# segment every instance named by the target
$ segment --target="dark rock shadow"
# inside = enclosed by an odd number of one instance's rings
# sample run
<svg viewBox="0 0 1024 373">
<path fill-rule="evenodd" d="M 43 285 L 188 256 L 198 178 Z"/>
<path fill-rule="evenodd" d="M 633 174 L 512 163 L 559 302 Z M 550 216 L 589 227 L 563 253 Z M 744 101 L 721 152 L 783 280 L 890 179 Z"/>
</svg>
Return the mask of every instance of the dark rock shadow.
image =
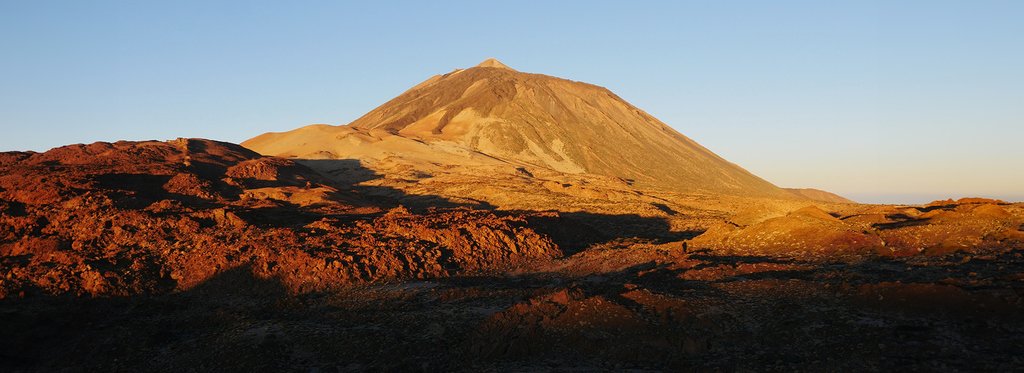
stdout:
<svg viewBox="0 0 1024 373">
<path fill-rule="evenodd" d="M 18 217 L 27 215 L 26 205 L 23 203 L 15 201 L 9 201 L 0 199 L 0 214 L 4 215 Z"/>
<path fill-rule="evenodd" d="M 98 174 L 93 179 L 98 187 L 110 191 L 115 198 L 116 206 L 123 209 L 139 209 L 144 208 L 153 202 L 163 199 L 172 195 L 163 189 L 163 185 L 173 177 L 169 175 L 135 174 L 121 173 Z"/>
<path fill-rule="evenodd" d="M 994 276 L 1011 275 L 1020 269 L 1020 260 L 1011 253 L 986 261 L 971 261 L 951 269 L 947 266 L 907 267 L 883 259 L 795 270 L 770 270 L 703 280 L 681 278 L 686 272 L 742 264 L 801 264 L 789 259 L 758 256 L 719 256 L 699 252 L 689 257 L 706 262 L 703 266 L 679 268 L 667 263 L 649 262 L 602 274 L 598 278 L 580 278 L 564 273 L 531 273 L 514 276 L 472 276 L 394 284 L 376 284 L 332 294 L 291 294 L 275 279 L 258 278 L 246 266 L 226 270 L 189 290 L 170 294 L 104 298 L 48 296 L 0 300 L 0 371 L 121 370 L 146 371 L 324 371 L 385 370 L 390 371 L 519 370 L 619 370 L 632 368 L 655 370 L 747 370 L 765 366 L 790 370 L 827 361 L 830 367 L 899 369 L 916 367 L 993 368 L 1013 366 L 1012 356 L 1023 340 L 1017 333 L 1024 323 L 1012 314 L 993 324 L 983 306 L 965 309 L 970 313 L 901 310 L 850 301 L 843 286 L 937 281 L 948 276 L 971 278 L 971 271 Z M 809 295 L 788 292 L 783 284 L 774 291 L 734 292 L 721 285 L 764 282 L 775 284 L 804 283 L 830 284 L 835 290 Z M 601 304 L 615 313 L 601 313 L 595 318 L 578 318 L 575 314 Z M 541 298 L 564 289 L 571 291 L 566 303 Z M 932 354 L 942 347 L 959 348 L 957 354 Z"/>
<path fill-rule="evenodd" d="M 913 208 L 917 210 L 924 213 L 929 212 L 935 210 L 943 210 L 950 211 L 955 209 L 959 205 L 956 203 L 950 203 L 952 204 L 935 205 L 931 206 L 915 207 Z"/>
<path fill-rule="evenodd" d="M 392 208 L 401 205 L 413 211 L 421 212 L 431 208 L 444 208 L 467 207 L 491 210 L 495 207 L 481 200 L 474 203 L 465 203 L 455 202 L 441 196 L 429 195 L 416 195 L 408 194 L 401 190 L 385 186 L 364 185 L 360 183 L 379 179 L 384 176 L 363 166 L 359 160 L 355 159 L 295 159 L 295 161 L 317 172 L 328 180 L 336 189 L 355 192 L 362 198 L 386 208 Z"/>
<path fill-rule="evenodd" d="M 674 216 L 679 214 L 678 212 L 672 209 L 667 205 L 663 203 L 652 203 L 651 205 L 670 216 Z"/>
<path fill-rule="evenodd" d="M 148 371 L 227 370 L 231 371 L 292 369 L 290 352 L 276 343 L 270 333 L 251 335 L 253 328 L 298 316 L 288 310 L 293 298 L 278 281 L 255 278 L 248 267 L 228 269 L 190 290 L 172 294 L 93 298 L 65 296 L 41 296 L 0 300 L 0 365 L 0 370 L 11 372 L 24 371 L 60 371 L 68 369 L 91 371 L 131 370 Z"/>
<path fill-rule="evenodd" d="M 325 217 L 325 215 L 312 210 L 315 208 L 299 206 L 295 204 L 283 201 L 273 201 L 273 206 L 247 207 L 234 207 L 229 210 L 247 223 L 260 228 L 299 228 Z"/>
<path fill-rule="evenodd" d="M 174 175 L 165 175 L 126 173 L 107 173 L 92 176 L 91 179 L 96 183 L 96 187 L 107 191 L 108 195 L 112 197 L 115 206 L 121 209 L 130 210 L 136 210 L 145 208 L 155 202 L 163 200 L 175 200 L 194 207 L 209 208 L 217 204 L 212 201 L 192 196 L 170 192 L 165 189 L 165 185 Z M 213 185 L 217 191 L 222 191 L 238 193 L 237 188 L 219 183 Z"/>
<path fill-rule="evenodd" d="M 502 291 L 516 287 L 533 286 L 533 294 L 545 295 L 568 289 L 568 299 L 535 297 L 521 300 L 481 325 L 463 347 L 466 358 L 479 366 L 540 367 L 601 367 L 688 370 L 796 369 L 824 363 L 841 370 L 864 368 L 899 370 L 944 367 L 959 370 L 1018 366 L 1015 350 L 1024 340 L 1015 331 L 1024 326 L 1019 303 L 1003 301 L 1000 297 L 1019 299 L 1012 284 L 975 288 L 960 288 L 942 284 L 944 275 L 966 280 L 981 274 L 1004 276 L 1020 270 L 1020 256 L 1010 252 L 985 263 L 966 263 L 954 257 L 938 260 L 942 265 L 922 266 L 882 259 L 811 266 L 793 259 L 758 256 L 690 255 L 706 263 L 687 269 L 652 262 L 601 275 L 599 280 L 566 278 L 566 274 L 531 274 L 523 278 L 495 277 L 459 283 Z M 783 268 L 731 274 L 730 268 L 743 264 L 795 264 L 795 268 Z M 721 266 L 722 276 L 705 279 L 684 279 L 682 274 Z M 610 303 L 598 317 L 578 318 L 587 308 Z M 934 354 L 939 349 L 958 350 L 958 354 Z M 951 268 L 948 263 L 962 263 Z"/>
<path fill-rule="evenodd" d="M 872 227 L 879 230 L 884 230 L 897 229 L 907 227 L 926 225 L 929 224 L 930 219 L 925 218 L 923 219 L 910 219 L 887 223 L 876 223 L 872 224 Z"/>
<path fill-rule="evenodd" d="M 528 215 L 527 219 L 529 227 L 548 236 L 568 255 L 578 252 L 593 245 L 621 239 L 640 239 L 656 244 L 692 239 L 704 232 L 699 230 L 687 231 L 673 231 L 665 219 L 657 217 L 646 217 L 633 214 L 613 215 L 578 212 L 560 212 L 554 216 L 546 214 L 532 214 L 528 212 L 520 212 Z"/>
<path fill-rule="evenodd" d="M 622 239 L 639 239 L 657 243 L 663 243 L 691 239 L 704 231 L 672 231 L 666 219 L 657 217 L 646 217 L 633 214 L 612 215 L 581 212 L 559 212 L 553 215 L 534 211 L 496 212 L 527 215 L 527 226 L 552 238 L 566 254 L 570 255 L 592 245 Z M 440 196 L 428 195 L 410 195 L 399 189 L 383 186 L 365 185 L 361 183 L 378 179 L 383 176 L 365 167 L 357 159 L 332 159 L 328 160 L 295 160 L 332 181 L 334 186 L 342 191 L 350 191 L 386 209 L 401 205 L 415 212 L 423 212 L 433 209 L 467 207 L 477 209 L 494 210 L 497 208 L 485 201 L 455 202 Z M 671 215 L 678 214 L 666 205 L 655 206 Z"/>
</svg>

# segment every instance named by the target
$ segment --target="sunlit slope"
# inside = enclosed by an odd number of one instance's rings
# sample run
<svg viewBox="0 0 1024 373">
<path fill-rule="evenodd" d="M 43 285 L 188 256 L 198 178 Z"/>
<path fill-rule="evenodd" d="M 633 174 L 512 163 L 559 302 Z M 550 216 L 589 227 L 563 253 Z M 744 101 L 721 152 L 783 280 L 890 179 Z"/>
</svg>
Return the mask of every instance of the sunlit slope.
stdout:
<svg viewBox="0 0 1024 373">
<path fill-rule="evenodd" d="M 518 72 L 491 58 L 475 67 L 432 77 L 345 126 L 310 126 L 283 133 L 267 133 L 242 144 L 263 154 L 305 158 L 356 158 L 370 161 L 390 157 L 458 165 L 498 163 L 523 164 L 571 174 L 587 173 L 621 178 L 639 185 L 653 185 L 678 191 L 789 198 L 798 198 L 720 157 L 602 87 L 544 75 Z"/>
</svg>

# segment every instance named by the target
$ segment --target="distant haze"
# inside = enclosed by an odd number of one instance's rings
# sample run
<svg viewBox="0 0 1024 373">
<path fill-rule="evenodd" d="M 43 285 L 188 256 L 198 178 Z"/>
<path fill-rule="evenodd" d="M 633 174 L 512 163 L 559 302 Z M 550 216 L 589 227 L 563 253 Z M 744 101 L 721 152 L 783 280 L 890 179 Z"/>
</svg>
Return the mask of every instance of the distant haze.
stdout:
<svg viewBox="0 0 1024 373">
<path fill-rule="evenodd" d="M 958 199 L 964 196 L 968 196 L 999 199 L 1009 202 L 1019 202 L 1024 201 L 1024 195 L 1020 194 L 1013 195 L 1013 194 L 1006 195 L 977 193 L 960 193 L 944 194 L 912 193 L 901 194 L 895 193 L 847 193 L 846 197 L 861 203 L 896 204 L 924 204 L 935 201 L 951 199 Z"/>
<path fill-rule="evenodd" d="M 43 150 L 64 144 L 114 140 L 201 137 L 238 142 L 268 131 L 283 131 L 311 123 L 346 124 L 434 74 L 496 57 L 522 71 L 553 75 L 604 86 L 728 160 L 777 185 L 826 189 L 861 202 L 912 203 L 950 197 L 981 196 L 1021 201 L 1024 196 L 1024 18 L 1024 1 L 874 1 L 842 2 L 786 1 L 674 2 L 654 3 L 582 1 L 537 2 L 369 2 L 365 4 L 245 2 L 9 1 L 0 4 L 0 150 Z"/>
</svg>

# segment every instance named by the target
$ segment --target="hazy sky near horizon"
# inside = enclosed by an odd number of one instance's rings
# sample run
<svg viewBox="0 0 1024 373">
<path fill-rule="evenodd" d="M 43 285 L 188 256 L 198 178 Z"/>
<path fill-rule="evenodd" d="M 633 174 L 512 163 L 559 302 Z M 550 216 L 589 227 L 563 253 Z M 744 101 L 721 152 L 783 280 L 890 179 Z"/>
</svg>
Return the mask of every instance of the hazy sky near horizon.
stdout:
<svg viewBox="0 0 1024 373">
<path fill-rule="evenodd" d="M 517 69 L 603 85 L 725 158 L 778 185 L 827 189 L 864 202 L 921 202 L 945 197 L 982 196 L 1024 201 L 1024 1 L 528 1 L 506 2 L 445 1 L 287 2 L 239 1 L 0 1 L 0 150 L 44 150 L 64 144 L 101 141 L 200 137 L 239 142 L 267 131 L 283 131 L 311 123 L 345 124 L 428 77 L 495 57 Z"/>
</svg>

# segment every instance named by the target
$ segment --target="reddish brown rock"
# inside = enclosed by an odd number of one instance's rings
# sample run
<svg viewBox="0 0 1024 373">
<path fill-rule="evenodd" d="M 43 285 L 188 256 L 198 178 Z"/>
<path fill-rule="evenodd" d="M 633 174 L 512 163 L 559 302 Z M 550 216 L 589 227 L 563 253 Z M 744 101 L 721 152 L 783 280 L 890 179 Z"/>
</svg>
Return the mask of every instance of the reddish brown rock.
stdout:
<svg viewBox="0 0 1024 373">
<path fill-rule="evenodd" d="M 697 248 L 709 248 L 722 251 L 776 255 L 806 255 L 836 258 L 846 255 L 864 255 L 873 253 L 875 249 L 884 245 L 883 241 L 876 235 L 859 230 L 813 205 L 792 212 L 784 216 L 770 219 L 744 227 L 725 224 L 714 227 L 692 241 Z"/>
<path fill-rule="evenodd" d="M 504 270 L 535 259 L 549 259 L 563 255 L 550 239 L 529 229 L 524 218 L 464 209 L 440 210 L 419 215 L 400 208 L 378 217 L 379 209 L 351 208 L 360 198 L 319 183 L 322 178 L 308 169 L 289 160 L 263 157 L 235 145 L 204 140 L 181 139 L 170 142 L 125 142 L 67 146 L 44 153 L 5 153 L 0 178 L 0 251 L 5 265 L 0 268 L 0 296 L 31 294 L 128 295 L 189 289 L 231 268 L 248 267 L 259 276 L 279 279 L 292 291 L 310 291 L 381 279 L 430 278 Z M 354 213 L 339 219 L 318 218 L 315 224 L 300 223 L 306 219 L 342 211 Z"/>
</svg>

